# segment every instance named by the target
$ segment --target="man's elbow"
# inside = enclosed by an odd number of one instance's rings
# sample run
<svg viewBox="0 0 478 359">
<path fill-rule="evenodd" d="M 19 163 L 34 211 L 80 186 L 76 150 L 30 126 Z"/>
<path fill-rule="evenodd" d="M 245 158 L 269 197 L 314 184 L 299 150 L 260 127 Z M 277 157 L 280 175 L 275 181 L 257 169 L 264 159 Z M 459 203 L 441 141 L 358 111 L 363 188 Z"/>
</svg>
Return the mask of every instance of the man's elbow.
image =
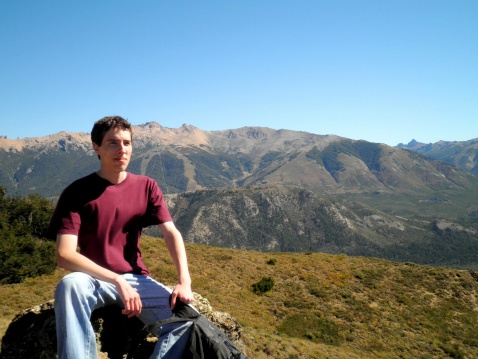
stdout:
<svg viewBox="0 0 478 359">
<path fill-rule="evenodd" d="M 69 269 L 69 261 L 67 255 L 63 251 L 57 250 L 56 255 L 57 268 L 58 267 L 64 269 Z"/>
<path fill-rule="evenodd" d="M 66 263 L 65 259 L 61 257 L 57 254 L 56 259 L 57 267 L 59 268 L 66 269 Z"/>
</svg>

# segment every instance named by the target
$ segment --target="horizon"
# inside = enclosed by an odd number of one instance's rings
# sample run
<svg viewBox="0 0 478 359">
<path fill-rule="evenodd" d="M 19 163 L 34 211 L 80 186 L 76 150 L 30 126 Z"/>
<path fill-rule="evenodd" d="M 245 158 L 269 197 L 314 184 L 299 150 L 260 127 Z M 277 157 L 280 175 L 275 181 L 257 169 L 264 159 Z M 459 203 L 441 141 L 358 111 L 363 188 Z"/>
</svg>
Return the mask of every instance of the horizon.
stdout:
<svg viewBox="0 0 478 359">
<path fill-rule="evenodd" d="M 119 114 L 135 125 L 156 122 L 167 128 L 179 128 L 184 122 L 206 131 L 218 131 L 251 126 L 333 135 L 394 146 L 414 140 L 423 143 L 467 141 L 478 137 L 478 55 L 476 51 L 478 40 L 478 2 L 471 0 L 456 2 L 430 0 L 398 2 L 337 0 L 333 2 L 305 0 L 222 2 L 209 0 L 199 3 L 189 0 L 178 2 L 145 1 L 138 5 L 124 0 L 112 2 L 46 0 L 41 2 L 0 1 L 0 36 L 2 43 L 0 94 L 0 135 L 12 139 L 42 137 L 61 132 L 89 132 L 94 122 L 104 116 Z"/>
</svg>

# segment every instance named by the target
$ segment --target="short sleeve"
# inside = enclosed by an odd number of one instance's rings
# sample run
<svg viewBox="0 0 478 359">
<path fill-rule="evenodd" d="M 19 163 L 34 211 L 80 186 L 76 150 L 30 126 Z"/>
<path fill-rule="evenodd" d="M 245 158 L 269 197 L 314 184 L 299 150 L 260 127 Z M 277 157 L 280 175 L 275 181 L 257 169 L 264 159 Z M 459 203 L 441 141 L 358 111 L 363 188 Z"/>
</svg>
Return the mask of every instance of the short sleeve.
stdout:
<svg viewBox="0 0 478 359">
<path fill-rule="evenodd" d="M 172 216 L 171 216 L 163 195 L 163 194 L 155 180 L 150 179 L 150 193 L 148 202 L 148 206 L 147 215 L 144 222 L 144 227 L 160 224 L 165 222 L 172 221 Z"/>
<path fill-rule="evenodd" d="M 69 234 L 78 235 L 81 223 L 81 218 L 78 212 L 78 208 L 75 208 L 75 196 L 71 195 L 75 192 L 68 188 L 61 194 L 53 215 L 51 219 L 49 227 L 47 231 L 47 237 L 50 239 L 55 240 L 58 234 Z"/>
</svg>

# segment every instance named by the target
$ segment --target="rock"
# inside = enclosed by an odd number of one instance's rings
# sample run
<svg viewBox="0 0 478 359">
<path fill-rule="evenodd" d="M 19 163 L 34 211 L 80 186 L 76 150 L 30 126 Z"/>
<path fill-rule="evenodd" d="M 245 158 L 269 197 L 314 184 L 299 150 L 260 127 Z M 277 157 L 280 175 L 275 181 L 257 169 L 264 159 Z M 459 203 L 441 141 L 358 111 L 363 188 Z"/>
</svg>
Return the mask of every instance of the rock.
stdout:
<svg viewBox="0 0 478 359">
<path fill-rule="evenodd" d="M 237 348 L 243 352 L 247 352 L 246 347 L 242 340 L 242 329 L 237 320 L 228 313 L 224 312 L 214 311 L 213 310 L 208 300 L 197 293 L 194 294 L 196 300 L 194 303 L 195 308 L 224 332 Z"/>
<path fill-rule="evenodd" d="M 0 354 L 0 358 L 10 359 L 17 358 L 36 358 L 41 359 L 56 358 L 56 339 L 55 320 L 53 308 L 53 300 L 49 302 L 27 309 L 18 313 L 11 322 L 2 340 L 2 348 Z"/>
<path fill-rule="evenodd" d="M 25 358 L 34 359 L 56 359 L 56 335 L 54 305 L 54 300 L 39 305 L 19 312 L 11 322 L 2 340 L 2 345 L 0 353 L 0 359 L 21 359 Z M 128 318 L 121 314 L 120 308 L 115 306 L 108 306 L 94 311 L 91 320 L 96 336 L 99 359 L 148 359 L 154 348 L 157 338 L 147 332 L 142 322 L 137 318 Z M 228 336 L 239 349 L 245 350 L 245 346 L 242 342 L 241 337 L 242 330 L 237 321 L 227 313 L 219 312 L 214 312 L 208 300 L 195 292 L 196 301 L 195 306 L 200 312 L 225 332 Z"/>
</svg>

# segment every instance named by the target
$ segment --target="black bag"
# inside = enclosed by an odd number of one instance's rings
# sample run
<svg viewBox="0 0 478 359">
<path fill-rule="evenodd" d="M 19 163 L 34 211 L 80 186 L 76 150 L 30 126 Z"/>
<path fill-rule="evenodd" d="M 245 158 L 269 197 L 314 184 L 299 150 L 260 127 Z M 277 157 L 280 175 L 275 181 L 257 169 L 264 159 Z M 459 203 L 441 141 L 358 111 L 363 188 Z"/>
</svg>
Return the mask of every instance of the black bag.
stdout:
<svg viewBox="0 0 478 359">
<path fill-rule="evenodd" d="M 188 343 L 188 347 L 183 358 L 184 359 L 247 359 L 247 357 L 236 348 L 223 331 L 202 315 L 190 306 L 179 301 L 178 300 L 173 311 L 173 316 L 167 319 L 162 321 L 157 324 L 162 326 L 167 324 L 188 321 L 192 321 L 191 331 L 191 335 Z"/>
</svg>

